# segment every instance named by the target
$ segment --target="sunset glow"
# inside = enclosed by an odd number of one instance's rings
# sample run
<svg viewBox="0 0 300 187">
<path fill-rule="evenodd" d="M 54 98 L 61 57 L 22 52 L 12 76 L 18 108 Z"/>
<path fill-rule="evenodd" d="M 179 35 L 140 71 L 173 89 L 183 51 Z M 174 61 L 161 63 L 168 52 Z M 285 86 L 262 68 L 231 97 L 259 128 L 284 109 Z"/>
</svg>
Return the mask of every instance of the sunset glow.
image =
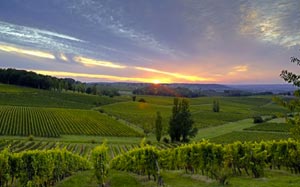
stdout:
<svg viewBox="0 0 300 187">
<path fill-rule="evenodd" d="M 40 51 L 32 50 L 23 49 L 18 47 L 16 47 L 5 45 L 0 45 L 0 50 L 10 53 L 25 55 L 26 55 L 42 58 L 55 59 L 55 56 L 49 53 Z"/>
<path fill-rule="evenodd" d="M 253 0 L 232 0 L 226 1 L 200 0 L 176 0 L 160 2 L 156 1 L 142 1 L 138 3 L 123 1 L 102 1 L 88 0 L 80 1 L 60 0 L 60 6 L 54 1 L 29 1 L 23 4 L 18 0 L 0 1 L 0 68 L 33 69 L 40 70 L 61 76 L 72 76 L 79 80 L 96 81 L 105 81 L 146 82 L 158 84 L 167 83 L 218 84 L 218 83 L 233 84 L 284 83 L 279 75 L 282 70 L 293 68 L 288 62 L 291 56 L 299 56 L 300 42 L 300 0 L 261 1 Z"/>
</svg>

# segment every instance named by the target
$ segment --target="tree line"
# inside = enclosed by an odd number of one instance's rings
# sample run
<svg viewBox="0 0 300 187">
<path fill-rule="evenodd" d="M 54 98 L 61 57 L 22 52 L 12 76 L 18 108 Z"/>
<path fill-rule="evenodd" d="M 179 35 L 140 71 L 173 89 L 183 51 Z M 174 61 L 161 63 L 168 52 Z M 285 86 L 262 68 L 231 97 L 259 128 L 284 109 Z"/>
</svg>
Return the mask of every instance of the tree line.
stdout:
<svg viewBox="0 0 300 187">
<path fill-rule="evenodd" d="M 7 69 L 0 69 L 0 83 L 9 84 L 28 87 L 47 90 L 61 91 L 66 90 L 82 93 L 97 95 L 104 95 L 112 97 L 114 96 L 118 96 L 119 94 L 117 89 L 106 87 L 102 87 L 95 83 L 90 84 L 77 81 L 71 78 L 59 78 L 51 76 L 38 74 L 34 72 L 30 71 L 22 70 L 18 70 L 9 68 Z"/>
<path fill-rule="evenodd" d="M 186 97 L 190 98 L 204 96 L 199 90 L 197 91 L 193 91 L 187 88 L 179 87 L 173 88 L 169 86 L 165 85 L 158 85 L 152 84 L 154 85 L 151 85 L 133 90 L 133 94 L 140 95 L 152 95 L 165 96 L 182 97 Z"/>
</svg>

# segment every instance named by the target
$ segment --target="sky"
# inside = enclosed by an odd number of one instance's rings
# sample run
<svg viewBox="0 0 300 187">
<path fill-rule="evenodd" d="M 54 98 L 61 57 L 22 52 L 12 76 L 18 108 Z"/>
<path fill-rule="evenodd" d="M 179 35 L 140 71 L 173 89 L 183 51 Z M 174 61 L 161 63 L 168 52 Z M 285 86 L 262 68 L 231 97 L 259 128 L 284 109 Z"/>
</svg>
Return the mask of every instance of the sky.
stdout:
<svg viewBox="0 0 300 187">
<path fill-rule="evenodd" d="M 87 82 L 139 82 L 162 83 L 203 83 L 240 84 L 255 84 L 284 83 L 279 75 L 283 68 L 297 73 L 300 68 L 290 62 L 290 56 L 300 57 L 300 0 L 146 0 L 0 0 L 0 68 L 9 68 L 24 69 L 43 74 L 61 77 L 68 77 Z"/>
</svg>

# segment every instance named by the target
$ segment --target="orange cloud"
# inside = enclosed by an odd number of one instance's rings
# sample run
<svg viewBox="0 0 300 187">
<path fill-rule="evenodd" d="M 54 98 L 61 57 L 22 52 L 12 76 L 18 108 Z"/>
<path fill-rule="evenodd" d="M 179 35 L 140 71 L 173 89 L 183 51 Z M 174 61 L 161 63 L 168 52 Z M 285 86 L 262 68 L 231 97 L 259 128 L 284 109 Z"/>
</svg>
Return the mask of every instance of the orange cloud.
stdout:
<svg viewBox="0 0 300 187">
<path fill-rule="evenodd" d="M 150 78 L 129 77 L 124 77 L 108 75 L 91 74 L 81 73 L 64 72 L 60 71 L 56 71 L 38 70 L 31 70 L 29 71 L 33 71 L 39 74 L 55 76 L 60 77 L 65 77 L 82 78 L 99 79 L 103 80 L 104 79 L 108 81 L 122 81 L 139 82 L 143 82 L 152 83 L 157 81 L 156 79 Z M 166 78 L 161 78 L 163 79 L 159 79 L 160 82 L 169 83 L 170 83 L 170 80 Z"/>
<path fill-rule="evenodd" d="M 81 63 L 87 66 L 102 66 L 112 68 L 126 68 L 126 66 L 120 65 L 107 61 L 96 60 L 94 59 L 78 56 L 77 56 L 72 59 L 75 61 Z"/>
<path fill-rule="evenodd" d="M 184 74 L 174 73 L 168 72 L 155 69 L 140 67 L 134 67 L 135 69 L 144 71 L 157 73 L 171 76 L 178 78 L 184 79 L 190 81 L 194 82 L 199 81 L 214 81 L 214 79 L 212 78 L 207 78 L 195 76 L 183 75 Z"/>
<path fill-rule="evenodd" d="M 233 67 L 233 70 L 237 72 L 244 72 L 248 71 L 248 65 L 239 65 L 241 66 L 237 66 Z"/>
<path fill-rule="evenodd" d="M 53 54 L 45 52 L 35 50 L 23 49 L 19 47 L 14 47 L 6 45 L 0 45 L 0 50 L 11 53 L 15 53 L 20 54 L 33 56 L 41 58 L 54 59 L 55 59 L 55 56 Z"/>
</svg>

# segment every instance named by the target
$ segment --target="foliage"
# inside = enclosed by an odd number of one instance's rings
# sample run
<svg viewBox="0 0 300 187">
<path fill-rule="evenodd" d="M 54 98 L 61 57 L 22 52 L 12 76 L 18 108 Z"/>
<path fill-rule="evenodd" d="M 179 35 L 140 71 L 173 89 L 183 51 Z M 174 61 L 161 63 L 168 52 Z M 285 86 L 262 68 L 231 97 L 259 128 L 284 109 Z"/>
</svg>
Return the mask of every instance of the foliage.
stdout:
<svg viewBox="0 0 300 187">
<path fill-rule="evenodd" d="M 141 98 L 137 101 L 139 102 L 146 103 L 146 100 L 143 98 Z"/>
<path fill-rule="evenodd" d="M 174 88 L 170 86 L 166 85 L 154 84 L 150 85 L 149 85 L 142 88 L 138 88 L 134 90 L 133 89 L 133 94 L 142 95 L 152 95 L 161 96 L 184 97 L 197 97 L 202 96 L 200 91 L 191 91 L 191 90 L 187 88 L 179 87 Z"/>
<path fill-rule="evenodd" d="M 219 112 L 220 111 L 219 100 L 214 99 L 213 102 L 213 112 Z"/>
<path fill-rule="evenodd" d="M 260 116 L 254 116 L 253 119 L 253 123 L 263 123 L 264 121 L 262 117 Z"/>
<path fill-rule="evenodd" d="M 0 152 L 0 157 L 1 161 L 0 168 L 0 186 L 4 186 L 5 182 L 7 185 L 9 178 L 13 186 L 14 181 L 18 181 L 21 186 L 50 186 L 77 171 L 82 170 L 90 169 L 90 163 L 85 159 L 77 155 L 71 153 L 65 150 L 54 149 L 56 150 L 40 151 L 27 151 L 19 153 L 10 153 L 6 150 Z"/>
<path fill-rule="evenodd" d="M 108 151 L 108 147 L 106 146 L 106 142 L 104 142 L 101 146 L 95 147 L 93 151 L 92 152 L 92 161 L 94 166 L 95 174 L 95 175 L 97 179 L 97 183 L 103 187 L 105 186 L 105 183 L 107 176 L 109 168 L 109 162 L 107 153 Z"/>
<path fill-rule="evenodd" d="M 192 127 L 194 126 L 193 125 L 194 121 L 192 120 L 191 113 L 190 113 L 188 100 L 184 99 L 180 100 L 178 98 L 174 98 L 174 105 L 172 111 L 172 115 L 169 122 L 169 133 L 172 142 L 177 141 L 187 142 L 189 141 L 189 137 L 193 137 L 197 134 L 197 129 Z"/>
<path fill-rule="evenodd" d="M 8 84 L 12 84 L 29 87 L 43 89 L 54 89 L 62 91 L 60 90 L 64 89 L 67 90 L 71 90 L 83 92 L 85 91 L 85 84 L 78 81 L 72 80 L 74 79 L 66 78 L 62 79 L 50 76 L 43 75 L 28 71 L 23 70 L 9 69 L 11 68 L 7 69 L 0 69 L 0 82 L 3 83 Z"/>
<path fill-rule="evenodd" d="M 136 96 L 132 96 L 132 101 L 135 102 L 136 98 Z"/>
<path fill-rule="evenodd" d="M 169 170 L 173 170 L 184 169 L 188 172 L 195 173 L 200 173 L 218 181 L 222 184 L 227 184 L 230 177 L 243 175 L 243 173 L 258 178 L 264 176 L 265 168 L 269 167 L 273 169 L 281 169 L 285 168 L 293 173 L 299 173 L 300 169 L 299 165 L 300 161 L 300 143 L 290 139 L 288 140 L 282 140 L 277 142 L 271 141 L 257 143 L 245 142 L 243 143 L 238 141 L 227 145 L 211 143 L 207 141 L 203 141 L 198 143 L 187 144 L 171 149 L 165 149 L 160 151 L 153 147 L 148 147 L 138 148 L 118 156 L 112 160 L 112 168 L 120 170 L 134 172 L 143 175 L 148 172 L 148 173 L 155 174 L 158 168 Z M 157 160 L 158 164 L 155 164 L 155 160 Z"/>
<path fill-rule="evenodd" d="M 128 171 L 136 173 L 142 175 L 148 175 L 148 177 L 149 181 L 152 175 L 155 181 L 158 177 L 158 156 L 159 152 L 155 147 L 149 146 L 145 146 L 141 148 L 136 148 L 114 158 L 111 162 L 111 168 L 123 171 Z"/>
<path fill-rule="evenodd" d="M 156 139 L 159 143 L 162 136 L 163 127 L 162 124 L 162 118 L 160 112 L 157 112 L 157 115 L 155 123 L 155 128 L 156 126 L 155 131 Z"/>
<path fill-rule="evenodd" d="M 294 94 L 295 98 L 291 100 L 286 100 L 278 98 L 275 98 L 275 102 L 276 101 L 281 105 L 289 109 L 290 112 L 294 112 L 298 110 L 299 110 L 300 104 L 300 89 L 299 89 L 294 92 Z M 295 86 L 299 88 L 300 86 L 300 75 L 298 75 L 292 72 L 290 72 L 286 70 L 282 70 L 280 77 L 284 79 L 285 82 L 291 83 Z M 299 113 L 293 118 L 288 118 L 288 123 L 293 125 L 293 127 L 290 131 L 294 137 L 295 138 L 299 140 L 300 140 L 300 115 Z M 296 57 L 291 57 L 291 62 L 294 63 L 299 66 L 300 64 L 300 59 Z"/>
</svg>

